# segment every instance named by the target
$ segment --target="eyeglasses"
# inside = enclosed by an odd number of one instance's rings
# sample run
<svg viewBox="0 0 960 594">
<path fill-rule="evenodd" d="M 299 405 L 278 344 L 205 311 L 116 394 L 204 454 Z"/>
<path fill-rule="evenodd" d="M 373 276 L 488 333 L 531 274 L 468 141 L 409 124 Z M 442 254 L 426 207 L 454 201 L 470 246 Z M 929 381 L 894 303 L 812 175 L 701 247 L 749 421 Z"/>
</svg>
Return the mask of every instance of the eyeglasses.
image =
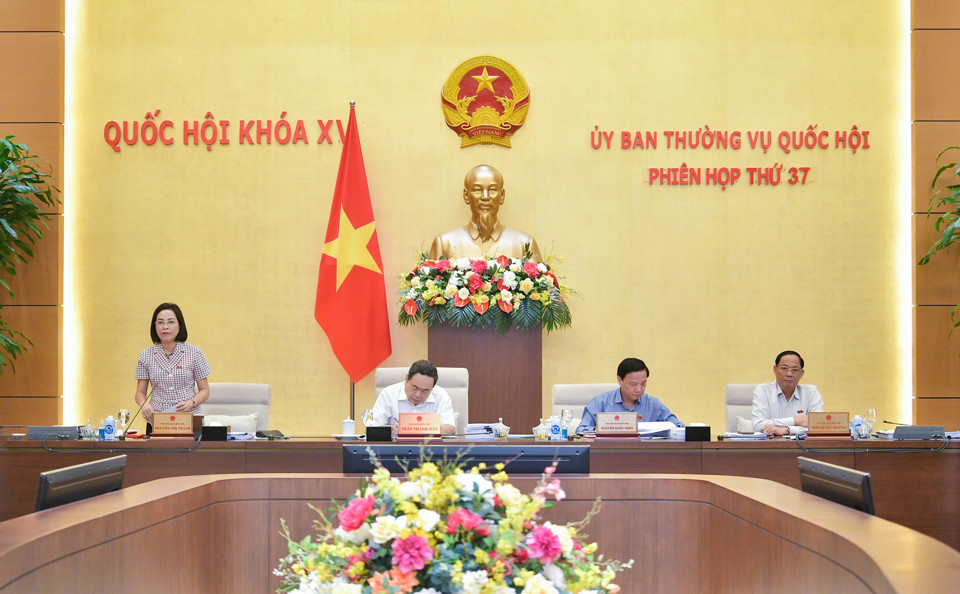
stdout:
<svg viewBox="0 0 960 594">
<path fill-rule="evenodd" d="M 793 367 L 779 366 L 778 368 L 781 373 L 787 373 L 789 372 L 794 374 L 798 374 L 802 372 L 802 369 L 797 367 Z"/>
</svg>

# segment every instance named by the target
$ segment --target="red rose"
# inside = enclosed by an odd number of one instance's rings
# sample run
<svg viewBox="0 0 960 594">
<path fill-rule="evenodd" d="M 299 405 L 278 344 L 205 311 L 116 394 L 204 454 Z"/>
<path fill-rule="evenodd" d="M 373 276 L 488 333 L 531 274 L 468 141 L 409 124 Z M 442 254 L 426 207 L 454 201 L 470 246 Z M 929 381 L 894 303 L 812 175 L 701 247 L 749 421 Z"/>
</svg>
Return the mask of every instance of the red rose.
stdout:
<svg viewBox="0 0 960 594">
<path fill-rule="evenodd" d="M 526 261 L 522 267 L 525 273 L 531 278 L 536 278 L 540 273 L 536 263 L 531 261 Z"/>
<path fill-rule="evenodd" d="M 342 529 L 348 532 L 355 530 L 361 526 L 369 516 L 374 506 L 374 496 L 368 496 L 361 498 L 356 498 L 350 501 L 347 506 L 338 513 L 338 517 Z"/>
<path fill-rule="evenodd" d="M 479 274 L 475 274 L 469 278 L 469 287 L 470 293 L 475 293 L 483 284 L 483 279 Z"/>
</svg>

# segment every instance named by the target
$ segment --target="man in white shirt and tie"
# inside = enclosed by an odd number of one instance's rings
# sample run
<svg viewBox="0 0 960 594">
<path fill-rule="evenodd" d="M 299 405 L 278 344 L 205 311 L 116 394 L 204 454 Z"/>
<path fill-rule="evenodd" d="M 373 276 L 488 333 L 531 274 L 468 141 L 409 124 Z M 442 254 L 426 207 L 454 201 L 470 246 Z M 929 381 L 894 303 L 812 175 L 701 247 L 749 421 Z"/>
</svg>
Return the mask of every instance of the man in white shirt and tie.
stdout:
<svg viewBox="0 0 960 594">
<path fill-rule="evenodd" d="M 451 435 L 456 433 L 455 420 L 450 396 L 443 388 L 437 387 L 438 373 L 436 366 L 428 360 L 418 360 L 411 366 L 404 381 L 388 386 L 380 392 L 373 409 L 374 424 L 383 425 L 393 425 L 396 430 L 400 413 L 440 413 L 441 435 Z"/>
<path fill-rule="evenodd" d="M 823 399 L 817 387 L 813 385 L 798 385 L 804 374 L 804 361 L 798 352 L 789 350 L 781 353 L 776 357 L 773 369 L 777 381 L 758 384 L 753 393 L 752 418 L 755 431 L 774 436 L 799 435 L 805 433 L 809 426 L 809 413 L 824 411 Z"/>
</svg>

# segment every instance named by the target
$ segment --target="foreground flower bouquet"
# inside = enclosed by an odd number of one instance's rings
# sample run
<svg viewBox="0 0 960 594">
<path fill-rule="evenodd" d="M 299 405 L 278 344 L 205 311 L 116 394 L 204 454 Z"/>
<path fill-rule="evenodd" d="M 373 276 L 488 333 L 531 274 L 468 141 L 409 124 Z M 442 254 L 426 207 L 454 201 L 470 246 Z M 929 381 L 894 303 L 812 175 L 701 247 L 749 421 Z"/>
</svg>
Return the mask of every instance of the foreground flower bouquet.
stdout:
<svg viewBox="0 0 960 594">
<path fill-rule="evenodd" d="M 565 496 L 558 480 L 550 477 L 555 467 L 548 468 L 533 493 L 526 495 L 510 484 L 501 463 L 489 478 L 481 474 L 484 464 L 465 472 L 459 464 L 426 462 L 399 480 L 380 466 L 369 481 L 362 480 L 358 491 L 340 509 L 318 519 L 316 542 L 309 535 L 300 542 L 292 539 L 285 524 L 283 528 L 290 550 L 274 573 L 285 580 L 279 592 L 346 594 L 416 593 L 425 594 L 503 594 L 520 592 L 530 594 L 600 594 L 620 591 L 612 582 L 617 572 L 632 566 L 632 562 L 607 561 L 596 555 L 597 543 L 582 544 L 579 531 L 599 509 L 599 501 L 585 519 L 575 524 L 559 525 L 541 519 L 541 510 L 552 506 L 548 498 L 560 500 Z"/>
<path fill-rule="evenodd" d="M 419 262 L 412 272 L 401 277 L 401 306 L 399 324 L 408 325 L 420 321 L 432 326 L 448 323 L 454 326 L 482 329 L 492 325 L 504 333 L 512 327 L 520 329 L 543 328 L 550 331 L 571 325 L 571 315 L 564 298 L 570 291 L 559 280 L 548 264 L 530 259 L 500 256 L 496 259 L 468 258 L 431 260 L 424 254 L 420 254 Z"/>
</svg>

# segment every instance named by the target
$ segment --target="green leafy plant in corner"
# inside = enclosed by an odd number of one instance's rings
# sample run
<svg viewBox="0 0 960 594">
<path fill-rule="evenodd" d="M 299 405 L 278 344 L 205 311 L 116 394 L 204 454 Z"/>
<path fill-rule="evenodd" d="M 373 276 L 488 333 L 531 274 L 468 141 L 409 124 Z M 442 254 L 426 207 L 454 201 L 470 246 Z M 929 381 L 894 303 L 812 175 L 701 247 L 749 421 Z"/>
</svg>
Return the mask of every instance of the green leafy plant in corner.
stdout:
<svg viewBox="0 0 960 594">
<path fill-rule="evenodd" d="M 13 141 L 13 136 L 8 136 L 0 140 L 0 285 L 13 299 L 14 295 L 8 281 L 16 276 L 18 265 L 27 263 L 33 256 L 33 247 L 43 235 L 42 227 L 49 216 L 40 211 L 42 206 L 54 206 L 60 202 L 58 189 L 51 184 L 52 175 L 41 171 L 39 157 L 31 154 L 27 146 Z M 2 305 L 0 305 L 0 374 L 7 365 L 13 366 L 13 361 L 25 352 L 25 344 L 33 344 L 23 333 L 12 328 L 2 317 Z M 50 164 L 43 162 L 48 170 Z"/>
</svg>

